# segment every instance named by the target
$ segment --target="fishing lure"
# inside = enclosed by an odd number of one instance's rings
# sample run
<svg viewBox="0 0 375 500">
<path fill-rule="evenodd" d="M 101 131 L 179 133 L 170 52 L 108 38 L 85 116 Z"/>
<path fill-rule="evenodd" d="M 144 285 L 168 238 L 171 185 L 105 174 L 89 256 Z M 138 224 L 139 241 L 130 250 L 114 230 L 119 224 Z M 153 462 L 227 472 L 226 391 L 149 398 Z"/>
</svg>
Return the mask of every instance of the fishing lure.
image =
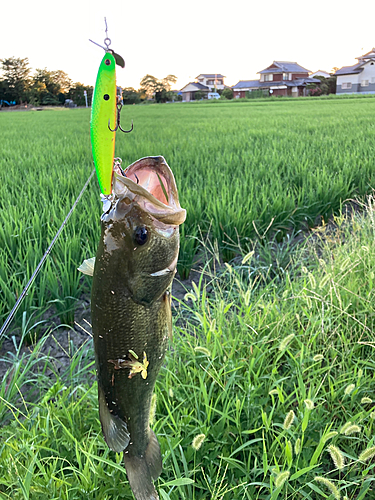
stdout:
<svg viewBox="0 0 375 500">
<path fill-rule="evenodd" d="M 125 67 L 124 59 L 109 48 L 111 40 L 106 36 L 103 47 L 91 40 L 90 41 L 103 48 L 106 52 L 102 59 L 98 72 L 92 100 L 92 104 L 90 130 L 91 136 L 92 152 L 100 189 L 104 195 L 109 195 L 112 191 L 112 181 L 115 145 L 115 133 L 118 128 L 125 133 L 133 131 L 133 122 L 130 130 L 123 130 L 120 125 L 120 114 L 122 106 L 122 102 L 121 95 L 117 97 L 116 90 L 116 64 Z M 116 123 L 115 127 L 111 129 L 111 123 Z M 106 25 L 106 34 L 107 36 L 107 23 Z"/>
</svg>

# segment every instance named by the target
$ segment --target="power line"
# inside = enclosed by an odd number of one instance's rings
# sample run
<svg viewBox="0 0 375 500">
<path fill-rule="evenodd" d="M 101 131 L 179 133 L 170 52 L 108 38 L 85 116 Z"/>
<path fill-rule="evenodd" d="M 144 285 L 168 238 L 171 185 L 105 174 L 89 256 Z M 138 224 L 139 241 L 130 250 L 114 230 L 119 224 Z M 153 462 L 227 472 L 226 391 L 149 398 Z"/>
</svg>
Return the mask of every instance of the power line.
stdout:
<svg viewBox="0 0 375 500">
<path fill-rule="evenodd" d="M 1 328 L 0 333 L 0 340 L 12 321 L 17 311 L 25 297 L 30 287 L 37 276 L 44 263 L 51 251 L 55 243 L 60 235 L 62 231 L 69 219 L 75 208 L 79 202 L 84 192 L 88 186 L 96 170 L 94 169 L 87 180 L 81 191 L 61 225 L 50 244 L 25 287 L 7 318 Z"/>
</svg>

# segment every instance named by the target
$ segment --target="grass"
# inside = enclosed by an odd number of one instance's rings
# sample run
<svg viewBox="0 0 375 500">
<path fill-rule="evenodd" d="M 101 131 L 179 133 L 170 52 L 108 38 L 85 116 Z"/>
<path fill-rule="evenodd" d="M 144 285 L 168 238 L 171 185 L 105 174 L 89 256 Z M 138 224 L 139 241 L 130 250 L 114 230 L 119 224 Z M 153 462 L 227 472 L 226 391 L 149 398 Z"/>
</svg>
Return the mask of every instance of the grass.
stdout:
<svg viewBox="0 0 375 500">
<path fill-rule="evenodd" d="M 316 230 L 309 244 L 293 252 L 292 261 L 284 273 L 271 279 L 267 270 L 258 265 L 257 253 L 249 253 L 212 273 L 218 255 L 214 246 L 206 245 L 206 277 L 193 284 L 175 317 L 174 340 L 156 384 L 156 409 L 153 426 L 161 446 L 164 470 L 157 484 L 161 499 L 215 500 L 338 499 L 363 500 L 374 496 L 374 372 L 374 326 L 375 208 L 374 199 L 370 197 L 364 215 L 337 216 L 334 229 L 324 226 Z M 0 498 L 27 499 L 132 499 L 120 455 L 108 450 L 102 437 L 98 415 L 91 340 L 72 355 L 70 366 L 61 374 L 54 372 L 53 359 L 41 354 L 43 338 L 32 352 L 23 355 L 19 348 L 1 387 L 0 407 L 5 423 L 0 432 Z M 29 330 L 24 318 L 24 334 Z"/>
<path fill-rule="evenodd" d="M 134 119 L 135 128 L 131 135 L 117 134 L 116 154 L 122 158 L 125 165 L 143 156 L 163 154 L 175 173 L 182 206 L 187 209 L 187 221 L 182 227 L 181 249 L 178 267 L 181 276 L 186 277 L 195 261 L 201 232 L 218 242 L 222 258 L 227 262 L 234 257 L 238 243 L 245 249 L 255 237 L 261 241 L 276 237 L 279 242 L 293 230 L 314 226 L 318 216 L 327 219 L 332 212 L 338 213 L 343 199 L 367 194 L 374 185 L 373 163 L 375 127 L 373 119 L 375 99 L 369 98 L 343 99 L 253 100 L 249 102 L 224 102 L 124 107 L 122 115 L 124 122 Z M 13 305 L 92 170 L 92 163 L 89 139 L 89 109 L 0 113 L 2 131 L 0 163 L 0 317 L 4 318 Z M 88 291 L 88 282 L 81 279 L 76 269 L 84 258 L 94 256 L 99 235 L 98 219 L 101 213 L 97 182 L 93 180 L 52 253 L 51 258 L 24 302 L 24 310 L 41 314 L 52 305 L 61 322 L 72 324 L 74 304 L 84 291 Z M 17 319 L 20 325 L 22 311 Z"/>
<path fill-rule="evenodd" d="M 142 156 L 163 154 L 176 175 L 182 205 L 189 214 L 182 231 L 179 273 L 186 276 L 198 253 L 205 263 L 205 276 L 191 285 L 174 318 L 174 340 L 157 380 L 154 426 L 163 453 L 163 472 L 157 483 L 160 499 L 185 500 L 299 500 L 338 499 L 363 500 L 374 496 L 374 368 L 375 202 L 370 195 L 363 215 L 340 213 L 344 198 L 369 194 L 374 183 L 374 98 L 359 99 L 229 102 L 125 107 L 122 119 L 134 118 L 135 133 L 117 138 L 117 153 L 127 164 Z M 33 349 L 26 344 L 47 327 L 41 315 L 53 305 L 57 323 L 72 323 L 74 305 L 91 284 L 75 270 L 84 258 L 93 256 L 98 241 L 100 209 L 96 182 L 92 182 L 29 294 L 18 318 L 18 329 L 8 330 L 16 348 L 0 361 L 9 368 L 0 385 L 0 498 L 19 500 L 132 499 L 121 457 L 105 446 L 98 418 L 97 395 L 91 338 L 79 349 L 70 343 L 70 366 L 60 372 L 45 348 L 46 336 L 39 339 Z M 87 109 L 0 114 L 2 129 L 0 168 L 0 315 L 3 319 L 14 303 L 92 170 Z M 299 229 L 326 220 L 333 210 L 335 225 L 324 224 L 315 230 L 306 245 L 296 245 Z"/>
</svg>

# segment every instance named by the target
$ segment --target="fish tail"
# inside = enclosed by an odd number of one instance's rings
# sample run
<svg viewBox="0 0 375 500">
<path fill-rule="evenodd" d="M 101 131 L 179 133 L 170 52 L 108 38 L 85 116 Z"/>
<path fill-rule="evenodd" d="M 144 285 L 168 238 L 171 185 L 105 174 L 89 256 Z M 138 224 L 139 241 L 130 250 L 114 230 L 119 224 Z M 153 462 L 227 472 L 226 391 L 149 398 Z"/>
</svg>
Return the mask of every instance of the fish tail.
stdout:
<svg viewBox="0 0 375 500">
<path fill-rule="evenodd" d="M 152 481 L 158 478 L 162 469 L 162 460 L 160 447 L 155 434 L 151 429 L 150 431 L 150 438 L 144 456 L 132 456 L 124 452 L 124 462 L 129 482 L 136 500 L 159 500 L 159 498 Z"/>
</svg>

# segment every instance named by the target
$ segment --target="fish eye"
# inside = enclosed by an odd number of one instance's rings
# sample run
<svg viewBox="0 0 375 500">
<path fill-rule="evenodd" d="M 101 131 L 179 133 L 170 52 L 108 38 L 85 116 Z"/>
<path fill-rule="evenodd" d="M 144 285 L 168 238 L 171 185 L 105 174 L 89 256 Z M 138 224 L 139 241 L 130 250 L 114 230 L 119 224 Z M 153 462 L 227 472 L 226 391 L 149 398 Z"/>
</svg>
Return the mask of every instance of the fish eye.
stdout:
<svg viewBox="0 0 375 500">
<path fill-rule="evenodd" d="M 105 98 L 103 99 L 107 101 L 111 98 L 110 97 L 108 94 L 104 94 L 103 98 Z"/>
<path fill-rule="evenodd" d="M 106 58 L 105 63 L 108 67 L 111 63 L 112 62 L 108 59 L 107 60 Z"/>
<path fill-rule="evenodd" d="M 137 244 L 140 245 L 140 246 L 145 244 L 148 240 L 148 231 L 146 227 L 144 226 L 140 226 L 136 228 L 134 232 L 134 239 Z"/>
</svg>

